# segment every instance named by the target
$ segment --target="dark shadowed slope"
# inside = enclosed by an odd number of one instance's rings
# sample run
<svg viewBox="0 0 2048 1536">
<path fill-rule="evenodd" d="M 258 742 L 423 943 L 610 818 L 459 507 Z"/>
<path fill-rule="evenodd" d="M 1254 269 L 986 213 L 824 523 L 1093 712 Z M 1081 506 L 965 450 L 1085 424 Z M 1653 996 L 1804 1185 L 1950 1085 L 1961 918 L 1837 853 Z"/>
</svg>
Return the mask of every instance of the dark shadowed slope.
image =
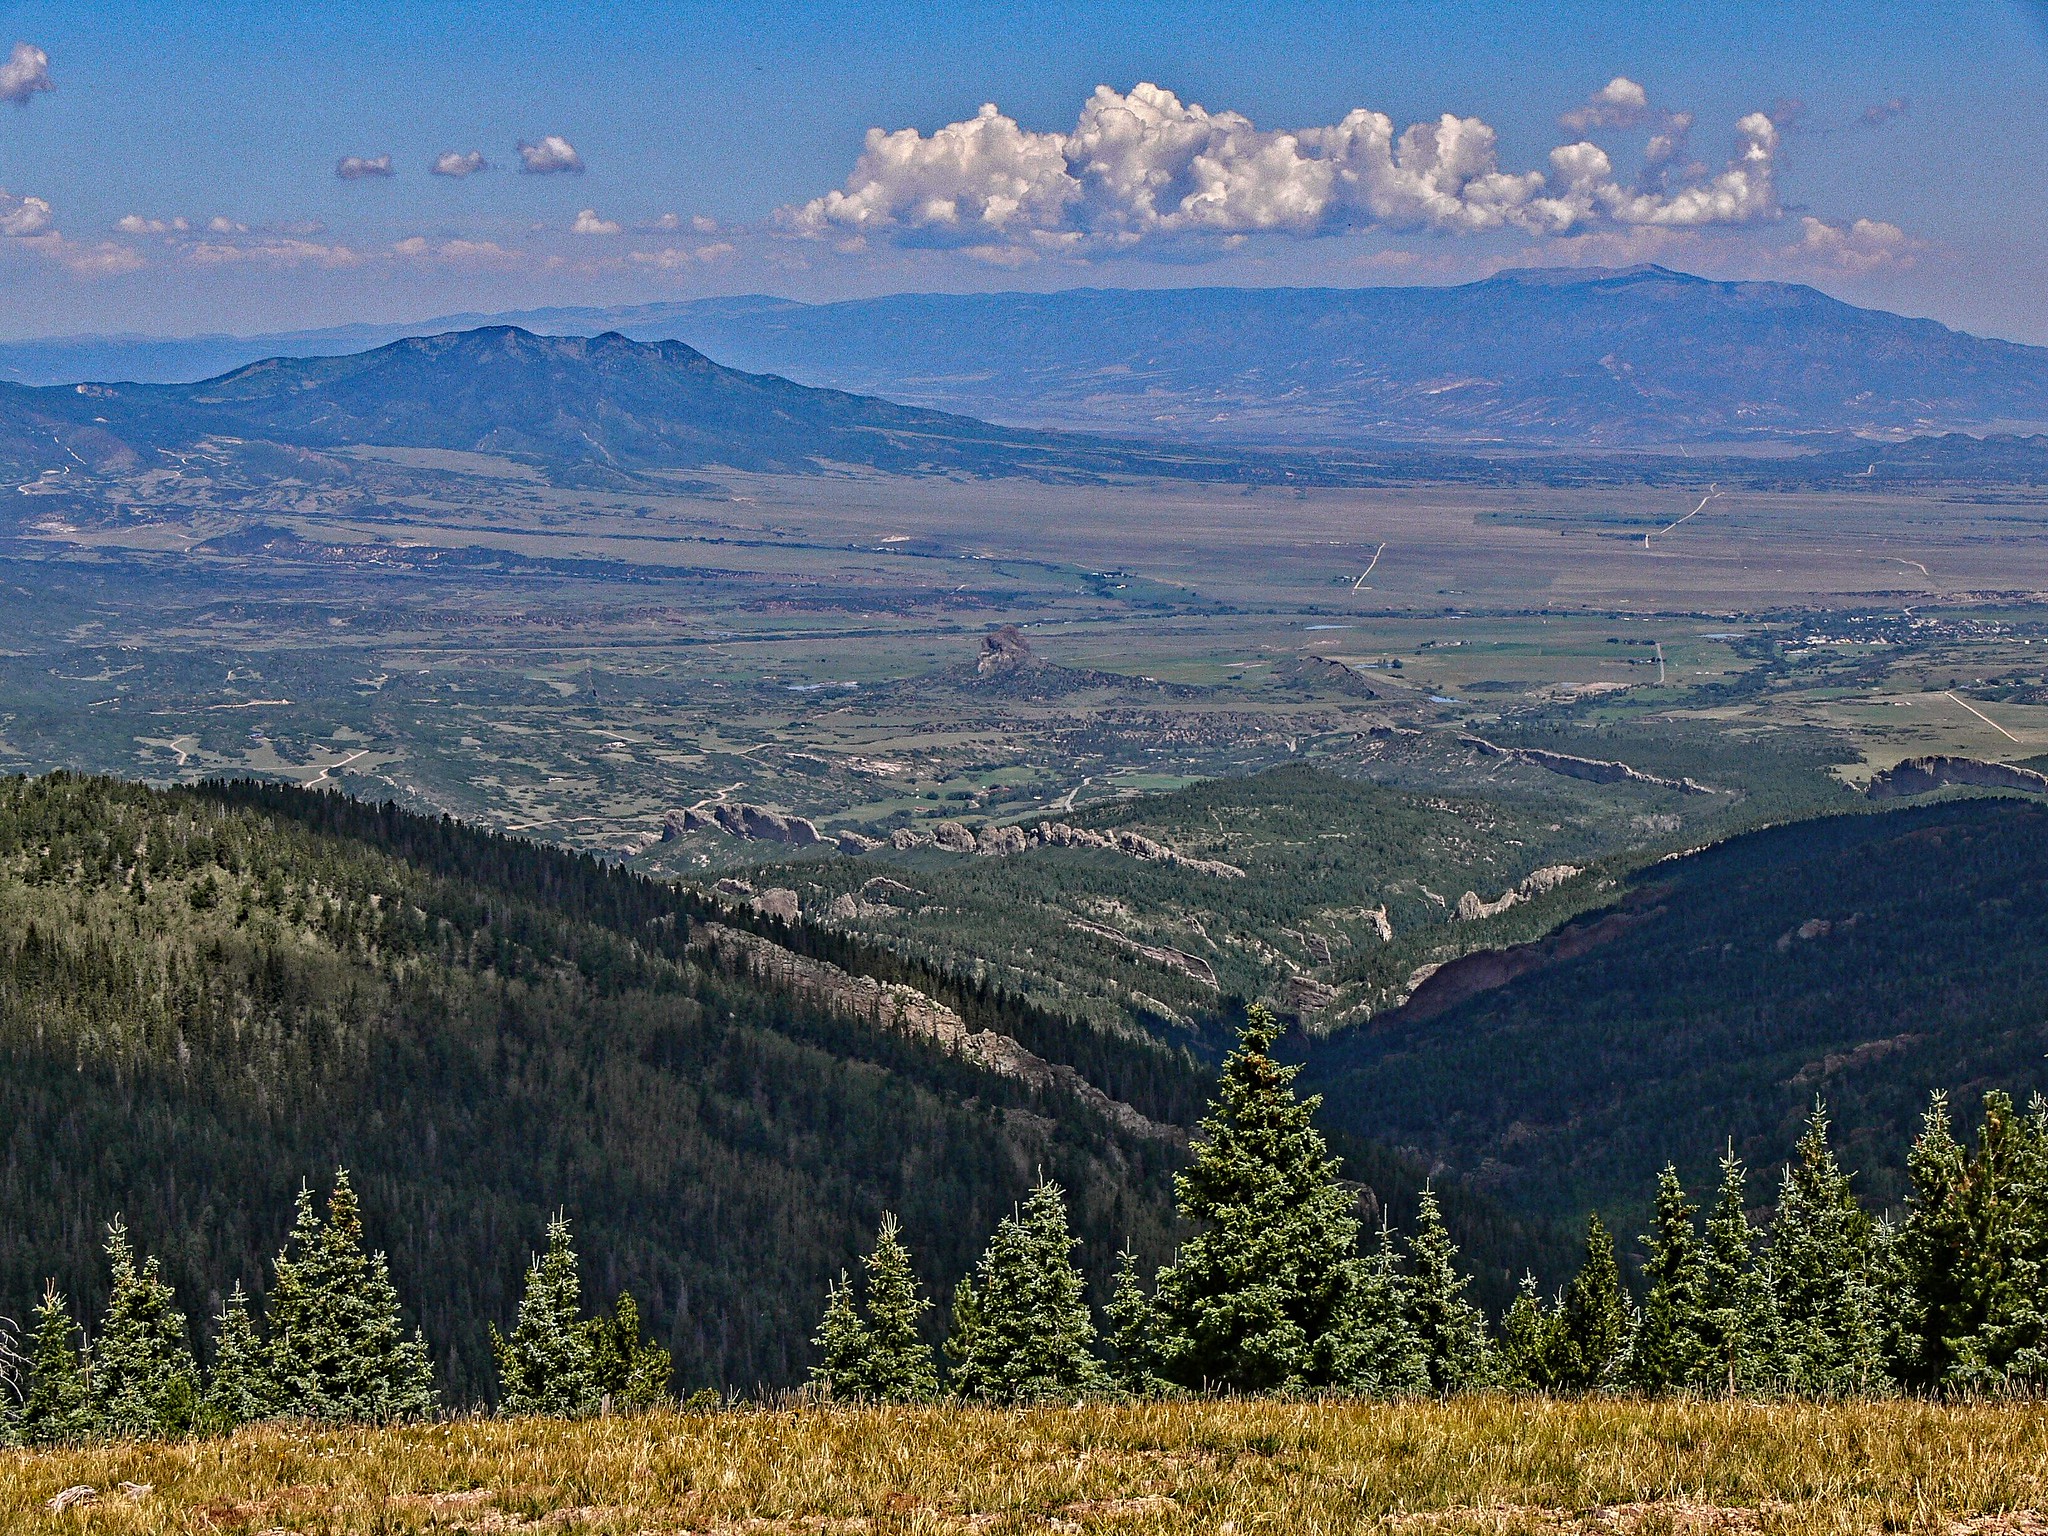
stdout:
<svg viewBox="0 0 2048 1536">
<path fill-rule="evenodd" d="M 1594 913 L 1573 926 L 1595 942 L 1562 946 L 1577 953 L 1440 1012 L 1412 1006 L 1320 1048 L 1308 1071 L 1334 1122 L 1470 1174 L 1515 1206 L 1557 1212 L 1640 1207 L 1667 1158 L 1701 1181 L 1727 1140 L 1756 1165 L 1784 1158 L 1817 1094 L 1826 1097 L 1866 1192 L 1896 1200 L 1899 1163 L 1932 1088 L 1948 1088 L 1966 1112 L 1990 1086 L 2025 1097 L 2048 1083 L 2048 805 L 1979 798 L 1887 813 L 1833 818 L 1765 830 L 1643 873 L 1613 915 Z"/>
</svg>

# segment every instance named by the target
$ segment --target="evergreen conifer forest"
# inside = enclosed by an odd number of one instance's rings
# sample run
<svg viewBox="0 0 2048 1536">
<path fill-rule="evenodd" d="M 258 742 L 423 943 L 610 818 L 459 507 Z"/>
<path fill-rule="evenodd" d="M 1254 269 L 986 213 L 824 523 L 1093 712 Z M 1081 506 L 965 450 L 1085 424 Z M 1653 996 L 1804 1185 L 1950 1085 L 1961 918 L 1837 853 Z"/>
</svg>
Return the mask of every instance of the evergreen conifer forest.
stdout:
<svg viewBox="0 0 2048 1536">
<path fill-rule="evenodd" d="M 1818 1101 L 1781 1179 L 1770 1223 L 1752 1227 L 1744 1166 L 1730 1154 L 1707 1222 L 1669 1166 L 1659 1177 L 1642 1302 L 1625 1291 L 1611 1233 L 1589 1216 L 1579 1271 L 1548 1301 L 1530 1278 L 1495 1328 L 1475 1304 L 1432 1191 L 1424 1190 L 1414 1231 L 1398 1241 L 1384 1224 L 1372 1255 L 1314 1118 L 1321 1101 L 1294 1092 L 1298 1068 L 1274 1059 L 1279 1020 L 1254 1005 L 1174 1185 L 1181 1243 L 1147 1287 L 1126 1248 L 1109 1305 L 1110 1357 L 1099 1346 L 1062 1188 L 1041 1174 L 954 1289 L 944 1379 L 921 1323 L 930 1310 L 896 1215 L 884 1212 L 859 1288 L 845 1270 L 826 1285 L 811 1385 L 827 1399 L 910 1405 L 949 1395 L 1001 1404 L 1209 1393 L 1387 1398 L 1479 1392 L 1670 1394 L 1846 1399 L 1898 1392 L 2029 1394 L 2048 1384 L 2048 1108 L 1988 1092 L 1974 1147 L 1956 1140 L 1946 1099 L 1935 1096 L 1908 1159 L 1913 1190 L 1900 1223 L 1869 1217 L 1829 1145 L 1827 1111 Z M 310 1187 L 300 1187 L 288 1236 L 272 1262 L 260 1326 L 238 1281 L 201 1350 L 155 1255 L 139 1255 L 119 1216 L 105 1228 L 108 1300 L 94 1327 L 83 1327 L 51 1280 L 25 1338 L 5 1351 L 7 1440 L 39 1446 L 222 1433 L 270 1418 L 367 1425 L 422 1419 L 439 1407 L 425 1337 L 406 1328 L 385 1253 L 368 1249 L 360 1204 L 347 1171 L 337 1172 L 322 1216 Z M 630 1294 L 588 1317 L 570 1220 L 557 1212 L 528 1268 L 511 1332 L 489 1329 L 502 1414 L 564 1418 L 655 1407 L 672 1397 L 671 1354 L 643 1336 Z"/>
</svg>

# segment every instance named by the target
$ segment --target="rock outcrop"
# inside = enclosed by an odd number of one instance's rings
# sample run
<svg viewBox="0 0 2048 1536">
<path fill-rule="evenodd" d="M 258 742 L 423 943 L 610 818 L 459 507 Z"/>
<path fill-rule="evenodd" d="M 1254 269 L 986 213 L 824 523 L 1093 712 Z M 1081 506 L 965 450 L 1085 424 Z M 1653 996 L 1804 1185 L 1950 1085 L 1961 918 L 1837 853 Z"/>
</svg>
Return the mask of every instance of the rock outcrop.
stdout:
<svg viewBox="0 0 2048 1536">
<path fill-rule="evenodd" d="M 1074 928 L 1114 942 L 1157 964 L 1180 973 L 1220 993 L 1220 984 L 1212 966 L 1203 958 L 1171 946 L 1147 943 L 1106 925 L 1079 918 L 1069 918 L 1069 925 Z"/>
<path fill-rule="evenodd" d="M 815 825 L 804 817 L 784 814 L 762 806 L 736 802 L 717 805 L 709 808 L 694 807 L 669 812 L 663 822 L 662 841 L 669 841 L 687 833 L 714 828 L 740 838 L 801 846 L 819 843 L 822 839 Z"/>
<path fill-rule="evenodd" d="M 1048 1062 L 1005 1034 L 971 1030 L 954 1010 L 913 988 L 853 974 L 824 961 L 800 955 L 765 938 L 716 923 L 699 923 L 693 928 L 692 943 L 725 965 L 748 971 L 756 980 L 843 1017 L 868 1021 L 877 1027 L 929 1041 L 995 1074 L 1021 1082 L 1041 1091 L 1062 1091 L 1090 1107 L 1126 1133 L 1147 1138 L 1180 1141 L 1186 1137 L 1181 1128 L 1153 1121 L 1131 1106 L 1109 1096 L 1066 1064 Z"/>
<path fill-rule="evenodd" d="M 957 820 L 943 820 L 926 827 L 900 827 L 890 834 L 889 845 L 901 852 L 930 846 L 948 852 L 994 857 L 1011 856 L 1040 846 L 1097 849 L 1223 879 L 1246 879 L 1246 871 L 1223 861 L 1189 856 L 1143 835 L 1121 828 L 1102 833 L 1060 822 L 1042 821 L 1034 828 L 1021 825 L 983 826 L 978 833 Z M 849 852 L 862 852 L 879 844 L 855 834 L 840 833 L 839 846 Z M 858 844 L 848 844 L 849 835 L 860 839 Z"/>
<path fill-rule="evenodd" d="M 1725 792 L 1687 777 L 1675 779 L 1647 773 L 1619 761 L 1586 758 L 1540 749 L 1500 746 L 1476 736 L 1464 735 L 1458 738 L 1462 744 L 1483 754 L 1527 763 L 1567 777 L 1603 784 L 1629 782 L 1679 790 L 1688 794 L 1711 795 Z"/>
<path fill-rule="evenodd" d="M 1468 890 L 1459 898 L 1454 911 L 1455 920 L 1474 921 L 1498 915 L 1521 903 L 1525 902 L 1556 888 L 1582 872 L 1578 866 L 1556 865 L 1539 869 L 1494 901 L 1483 901 L 1475 892 Z"/>
<path fill-rule="evenodd" d="M 2018 790 L 2035 793 L 2048 793 L 2048 775 L 2012 765 L 1944 755 L 1909 758 L 1873 777 L 1865 792 L 1874 801 L 1930 793 L 1949 786 Z"/>
<path fill-rule="evenodd" d="M 1016 625 L 1009 623 L 982 637 L 976 670 L 979 676 L 986 677 L 1007 674 L 1039 664 L 1039 659 Z"/>
<path fill-rule="evenodd" d="M 957 821 L 946 820 L 938 822 L 932 829 L 932 841 L 935 846 L 946 851 L 960 853 L 973 853 L 977 848 L 977 838 L 964 824 Z"/>
<path fill-rule="evenodd" d="M 858 855 L 871 851 L 884 845 L 883 840 L 874 838 L 850 829 L 844 829 L 835 834 L 835 842 L 842 852 Z"/>
<path fill-rule="evenodd" d="M 803 916 L 799 892 L 789 888 L 773 887 L 758 890 L 747 880 L 735 877 L 726 877 L 717 881 L 713 888 L 715 894 L 734 904 L 746 907 L 763 915 L 789 922 L 797 921 Z"/>
<path fill-rule="evenodd" d="M 1294 1013 L 1315 1013 L 1327 1009 L 1337 998 L 1337 989 L 1308 975 L 1298 973 L 1288 977 L 1281 987 L 1281 1000 L 1285 1008 Z"/>
</svg>

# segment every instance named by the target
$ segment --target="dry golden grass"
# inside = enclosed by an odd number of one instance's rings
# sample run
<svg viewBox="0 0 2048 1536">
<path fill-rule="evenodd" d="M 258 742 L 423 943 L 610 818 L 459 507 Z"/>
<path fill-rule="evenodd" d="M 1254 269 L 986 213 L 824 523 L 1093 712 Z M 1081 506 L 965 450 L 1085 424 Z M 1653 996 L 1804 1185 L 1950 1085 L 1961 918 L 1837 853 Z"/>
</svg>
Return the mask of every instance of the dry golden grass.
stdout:
<svg viewBox="0 0 2048 1536">
<path fill-rule="evenodd" d="M 1441 1404 L 1370 1405 L 1245 1402 L 1089 1406 L 1036 1411 L 795 1409 L 661 1415 L 574 1423 L 472 1419 L 382 1431 L 328 1432 L 290 1426 L 254 1427 L 226 1441 L 0 1453 L 0 1531 L 137 1533 L 676 1532 L 902 1533 L 1067 1531 L 1269 1533 L 1552 1533 L 1578 1529 L 1636 1536 L 1917 1531 L 1953 1536 L 2048 1536 L 2048 1405 L 1999 1405 L 1542 1402 L 1480 1398 Z M 99 1494 L 58 1513 L 46 1506 L 59 1491 L 82 1483 Z"/>
</svg>

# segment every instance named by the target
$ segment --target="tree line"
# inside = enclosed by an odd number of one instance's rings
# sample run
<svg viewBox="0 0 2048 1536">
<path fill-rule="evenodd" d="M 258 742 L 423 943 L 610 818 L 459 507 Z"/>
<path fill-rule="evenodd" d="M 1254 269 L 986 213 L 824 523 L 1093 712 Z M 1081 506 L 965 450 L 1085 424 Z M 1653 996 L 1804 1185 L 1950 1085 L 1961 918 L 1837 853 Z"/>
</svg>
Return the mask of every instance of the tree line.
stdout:
<svg viewBox="0 0 2048 1536">
<path fill-rule="evenodd" d="M 1090 1310 L 1062 1189 L 1044 1177 L 998 1227 L 976 1266 L 954 1289 L 943 1376 L 924 1323 L 930 1307 L 895 1219 L 886 1214 L 858 1285 L 845 1271 L 828 1288 L 812 1380 L 820 1394 L 840 1400 L 1038 1402 L 1101 1394 L 1304 1392 L 1382 1398 L 1479 1390 L 1849 1396 L 1894 1392 L 2034 1391 L 2048 1383 L 2048 1102 L 2018 1113 L 2007 1095 L 1988 1093 L 1974 1148 L 1956 1140 L 1946 1100 L 1936 1095 L 1908 1160 L 1912 1191 L 1898 1223 L 1866 1214 L 1828 1145 L 1826 1111 L 1817 1104 L 1764 1227 L 1752 1222 L 1744 1166 L 1730 1153 L 1705 1221 L 1672 1168 L 1660 1176 L 1639 1301 L 1624 1285 L 1611 1234 L 1593 1215 L 1579 1273 L 1550 1299 L 1530 1281 L 1494 1327 L 1467 1295 L 1470 1284 L 1430 1192 L 1405 1240 L 1383 1224 L 1368 1252 L 1355 1206 L 1289 1068 L 1272 1057 L 1279 1022 L 1255 1007 L 1226 1063 L 1191 1159 L 1175 1183 L 1186 1241 L 1147 1284 L 1127 1247 L 1100 1330 Z M 366 1250 L 359 1205 L 343 1171 L 321 1216 L 304 1188 L 258 1326 L 238 1285 L 215 1321 L 210 1365 L 201 1373 L 172 1291 L 116 1219 L 107 1232 L 112 1295 L 96 1335 L 88 1341 L 51 1285 L 20 1349 L 8 1349 L 0 1440 L 31 1443 L 222 1432 L 267 1417 L 374 1423 L 425 1416 L 438 1407 L 425 1340 L 405 1329 L 383 1254 Z M 659 1404 L 672 1390 L 668 1351 L 643 1340 L 631 1295 L 590 1317 L 568 1220 L 558 1214 L 529 1270 L 514 1327 L 491 1331 L 503 1413 L 572 1416 Z"/>
<path fill-rule="evenodd" d="M 301 1189 L 289 1238 L 277 1257 L 260 1327 L 239 1284 L 214 1320 L 211 1360 L 203 1373 L 189 1346 L 187 1321 L 154 1256 L 139 1259 L 118 1217 L 108 1227 L 105 1251 L 111 1273 L 110 1296 L 96 1334 L 87 1337 L 53 1282 L 46 1289 L 25 1340 L 0 1335 L 0 1444 L 50 1445 L 101 1439 L 149 1439 L 225 1433 L 248 1423 L 280 1417 L 332 1423 L 383 1423 L 429 1416 L 440 1406 L 426 1343 L 417 1330 L 407 1334 L 384 1253 L 366 1250 L 360 1206 L 346 1171 L 340 1170 L 323 1218 L 308 1187 Z M 548 1250 L 530 1268 L 518 1322 L 508 1336 L 491 1329 L 505 1412 L 572 1415 L 604 1408 L 651 1406 L 666 1394 L 672 1371 L 669 1352 L 642 1339 L 636 1302 L 623 1292 L 609 1315 L 581 1317 L 581 1282 L 565 1219 L 550 1224 Z"/>
<path fill-rule="evenodd" d="M 961 1397 L 1019 1403 L 1111 1390 L 1141 1396 L 1193 1391 L 1306 1392 L 1378 1398 L 1466 1391 L 1693 1393 L 1837 1397 L 1896 1392 L 2032 1392 L 2048 1384 L 2048 1104 L 2037 1096 L 2024 1114 L 2003 1093 L 1989 1093 L 1974 1149 L 1956 1140 L 1946 1099 L 1936 1094 L 1909 1157 L 1910 1193 L 1900 1222 L 1867 1214 L 1829 1147 L 1827 1114 L 1818 1101 L 1781 1182 L 1768 1226 L 1752 1223 L 1745 1167 L 1730 1153 L 1705 1221 L 1672 1167 L 1661 1173 L 1638 1301 L 1624 1285 L 1613 1239 L 1596 1214 L 1589 1218 L 1582 1267 L 1557 1295 L 1544 1298 L 1531 1277 L 1494 1327 L 1474 1303 L 1433 1194 L 1425 1192 L 1413 1233 L 1401 1241 L 1384 1225 L 1366 1252 L 1355 1203 L 1312 1120 L 1320 1100 L 1293 1091 L 1294 1069 L 1273 1060 L 1278 1021 L 1255 1008 L 1228 1060 L 1189 1164 L 1175 1180 L 1186 1240 L 1147 1285 L 1126 1249 L 1100 1336 L 1089 1313 L 1059 1190 L 1042 1180 L 954 1292 L 945 1386 Z M 893 1220 L 885 1219 L 859 1295 L 848 1275 L 829 1287 L 813 1380 L 831 1396 L 892 1401 L 927 1399 L 942 1391 L 938 1362 L 918 1327 L 926 1302 Z"/>
</svg>

